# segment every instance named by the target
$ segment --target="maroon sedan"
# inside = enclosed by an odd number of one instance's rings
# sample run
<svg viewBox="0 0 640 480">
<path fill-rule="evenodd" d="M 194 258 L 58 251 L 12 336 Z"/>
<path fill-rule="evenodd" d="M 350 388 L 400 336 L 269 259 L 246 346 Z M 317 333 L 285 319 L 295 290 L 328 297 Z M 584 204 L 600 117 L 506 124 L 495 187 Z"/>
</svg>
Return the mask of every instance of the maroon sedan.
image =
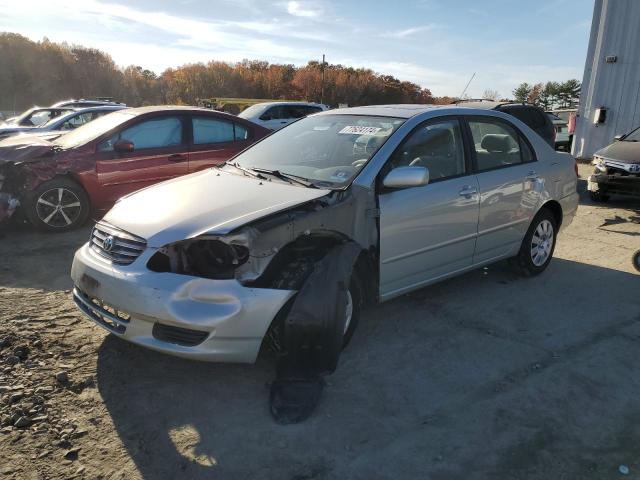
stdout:
<svg viewBox="0 0 640 480">
<path fill-rule="evenodd" d="M 18 201 L 27 219 L 35 226 L 46 231 L 66 231 L 81 225 L 92 211 L 99 217 L 122 196 L 155 183 L 223 163 L 270 132 L 259 125 L 225 113 L 192 107 L 164 106 L 127 109 L 109 114 L 50 142 L 44 137 L 17 137 L 0 142 L 0 221 L 9 215 Z"/>
</svg>

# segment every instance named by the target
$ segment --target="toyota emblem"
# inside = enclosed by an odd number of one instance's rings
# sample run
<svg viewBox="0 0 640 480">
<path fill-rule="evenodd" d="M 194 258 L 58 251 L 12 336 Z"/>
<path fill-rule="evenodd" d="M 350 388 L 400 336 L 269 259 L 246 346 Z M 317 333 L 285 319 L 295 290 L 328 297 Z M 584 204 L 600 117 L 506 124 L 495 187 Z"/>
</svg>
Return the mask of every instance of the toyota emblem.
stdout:
<svg viewBox="0 0 640 480">
<path fill-rule="evenodd" d="M 104 239 L 103 243 L 103 247 L 104 251 L 109 252 L 114 248 L 115 244 L 115 239 L 113 236 L 109 235 Z"/>
</svg>

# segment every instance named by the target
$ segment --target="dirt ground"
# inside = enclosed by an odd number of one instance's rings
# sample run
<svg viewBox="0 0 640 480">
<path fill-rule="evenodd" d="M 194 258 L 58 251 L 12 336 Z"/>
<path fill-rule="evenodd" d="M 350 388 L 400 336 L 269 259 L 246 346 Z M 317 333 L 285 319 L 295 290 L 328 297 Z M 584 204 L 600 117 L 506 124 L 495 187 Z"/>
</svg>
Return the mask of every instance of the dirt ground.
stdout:
<svg viewBox="0 0 640 480">
<path fill-rule="evenodd" d="M 68 274 L 74 250 L 88 238 L 89 228 L 61 236 L 12 231 L 0 240 L 0 471 L 4 478 L 28 479 L 71 478 L 136 479 L 416 479 L 605 479 L 622 477 L 620 465 L 629 467 L 627 478 L 640 478 L 640 275 L 633 270 L 630 257 L 640 246 L 640 225 L 629 222 L 599 228 L 606 218 L 639 216 L 640 204 L 624 200 L 594 205 L 584 193 L 576 221 L 560 235 L 554 261 L 543 275 L 532 279 L 519 278 L 503 263 L 433 286 L 365 311 L 358 330 L 327 385 L 319 408 L 307 422 L 298 425 L 278 426 L 268 412 L 268 383 L 274 376 L 274 359 L 263 357 L 254 365 L 228 365 L 197 363 L 165 356 L 123 342 L 84 319 L 72 304 Z M 582 179 L 590 168 L 581 166 Z"/>
</svg>

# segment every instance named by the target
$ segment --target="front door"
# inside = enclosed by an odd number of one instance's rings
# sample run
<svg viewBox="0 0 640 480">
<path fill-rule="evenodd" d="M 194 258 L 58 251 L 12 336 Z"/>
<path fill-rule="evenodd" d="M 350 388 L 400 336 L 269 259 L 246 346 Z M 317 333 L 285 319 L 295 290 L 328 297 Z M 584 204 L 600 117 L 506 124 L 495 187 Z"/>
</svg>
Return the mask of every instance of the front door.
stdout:
<svg viewBox="0 0 640 480">
<path fill-rule="evenodd" d="M 474 146 L 473 150 L 480 193 L 480 210 L 478 226 L 478 237 L 473 263 L 483 263 L 506 256 L 515 255 L 539 205 L 542 177 L 538 171 L 539 167 L 532 150 L 525 138 L 508 123 L 495 117 L 467 117 Z"/>
<path fill-rule="evenodd" d="M 424 186 L 389 191 L 379 190 L 380 223 L 380 298 L 384 300 L 424 285 L 471 266 L 477 231 L 479 198 L 477 181 L 465 151 L 460 119 L 454 118 L 442 118 L 425 122 L 413 131 L 394 153 L 381 173 L 385 176 L 391 169 L 401 166 L 424 166 L 429 169 L 430 181 Z"/>
<path fill-rule="evenodd" d="M 182 116 L 168 115 L 144 120 L 126 127 L 98 144 L 97 149 L 96 169 L 101 190 L 102 205 L 96 205 L 96 209 L 107 208 L 122 196 L 158 182 L 188 173 L 188 155 Z M 119 140 L 127 140 L 133 142 L 134 148 L 133 152 L 121 153 L 114 151 L 113 146 Z"/>
</svg>

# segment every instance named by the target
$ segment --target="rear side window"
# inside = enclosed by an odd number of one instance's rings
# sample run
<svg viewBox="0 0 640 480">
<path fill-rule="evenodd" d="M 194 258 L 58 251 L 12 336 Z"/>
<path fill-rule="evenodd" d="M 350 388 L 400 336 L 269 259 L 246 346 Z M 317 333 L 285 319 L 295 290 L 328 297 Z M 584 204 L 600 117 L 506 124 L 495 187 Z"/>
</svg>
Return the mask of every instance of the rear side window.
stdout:
<svg viewBox="0 0 640 480">
<path fill-rule="evenodd" d="M 144 121 L 115 134 L 110 138 L 100 143 L 98 147 L 98 152 L 113 151 L 113 145 L 119 140 L 127 140 L 133 142 L 135 150 L 167 147 L 180 145 L 182 142 L 182 120 L 178 117 L 166 117 L 162 118 L 154 119 Z"/>
<path fill-rule="evenodd" d="M 533 153 L 527 143 L 516 130 L 505 122 L 493 119 L 469 119 L 468 123 L 471 131 L 476 160 L 476 169 L 480 172 L 529 162 L 534 160 Z"/>
<path fill-rule="evenodd" d="M 200 144 L 221 143 L 234 141 L 234 123 L 211 118 L 192 118 L 193 132 L 193 141 L 196 145 Z"/>
<path fill-rule="evenodd" d="M 244 127 L 236 123 L 235 125 L 234 123 L 235 133 L 235 140 L 238 141 L 243 141 L 248 139 L 249 137 L 249 131 Z"/>
</svg>

